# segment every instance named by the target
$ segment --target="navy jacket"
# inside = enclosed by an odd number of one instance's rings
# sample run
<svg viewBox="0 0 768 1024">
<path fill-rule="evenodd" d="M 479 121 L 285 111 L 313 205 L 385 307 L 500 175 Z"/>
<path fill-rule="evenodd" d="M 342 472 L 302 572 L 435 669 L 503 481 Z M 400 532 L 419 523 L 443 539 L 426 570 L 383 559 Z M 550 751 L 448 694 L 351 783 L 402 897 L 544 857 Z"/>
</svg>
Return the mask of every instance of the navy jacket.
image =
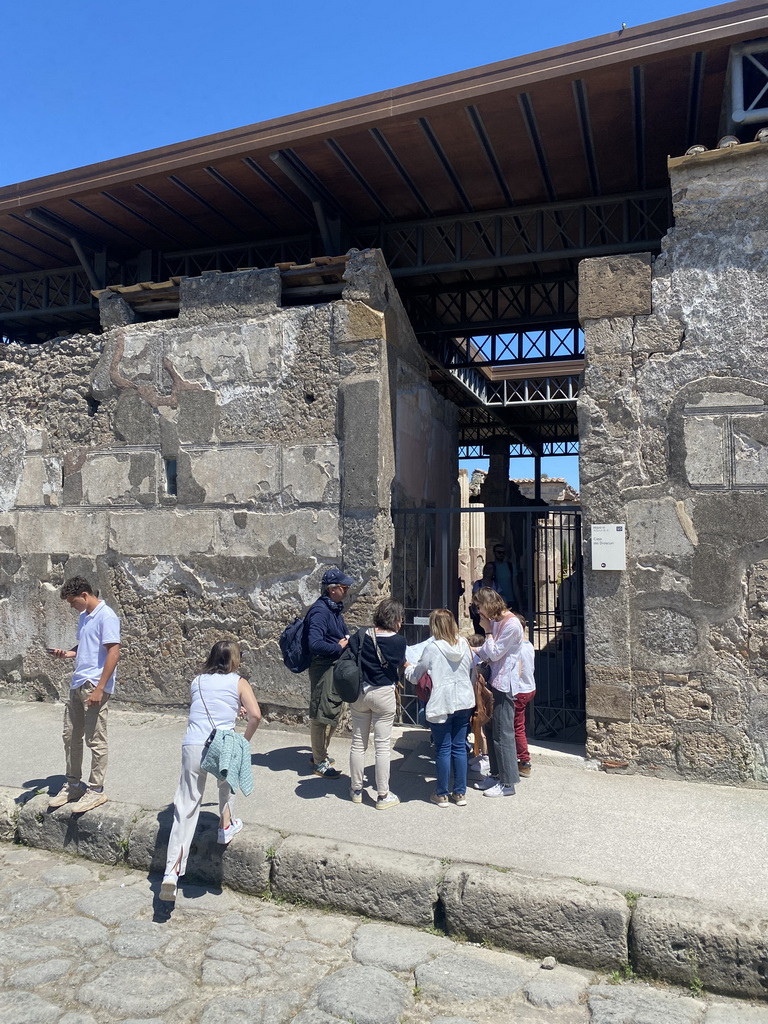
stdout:
<svg viewBox="0 0 768 1024">
<path fill-rule="evenodd" d="M 338 641 L 347 635 L 348 630 L 342 614 L 343 604 L 332 601 L 327 595 L 323 595 L 315 601 L 306 614 L 305 619 L 309 651 L 313 657 L 332 658 L 338 658 L 342 651 Z"/>
</svg>

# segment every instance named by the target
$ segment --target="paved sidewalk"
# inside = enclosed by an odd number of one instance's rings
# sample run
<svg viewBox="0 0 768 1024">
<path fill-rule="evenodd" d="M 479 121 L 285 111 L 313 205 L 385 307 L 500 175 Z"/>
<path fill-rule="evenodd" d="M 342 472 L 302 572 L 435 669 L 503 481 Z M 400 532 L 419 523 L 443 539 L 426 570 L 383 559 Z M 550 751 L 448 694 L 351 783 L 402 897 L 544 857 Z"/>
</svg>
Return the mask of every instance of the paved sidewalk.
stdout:
<svg viewBox="0 0 768 1024">
<path fill-rule="evenodd" d="M 391 786 L 403 804 L 385 813 L 375 811 L 371 786 L 362 807 L 349 801 L 348 738 L 334 739 L 332 752 L 345 776 L 334 783 L 312 775 L 309 763 L 308 733 L 262 726 L 253 740 L 256 792 L 248 799 L 239 798 L 236 811 L 246 824 L 261 824 L 278 830 L 433 856 L 513 868 L 536 875 L 549 874 L 606 884 L 623 892 L 689 897 L 758 915 L 768 915 L 768 867 L 765 856 L 768 790 L 744 789 L 617 775 L 551 764 L 552 757 L 534 752 L 534 775 L 520 783 L 516 797 L 491 800 L 472 790 L 466 807 L 442 809 L 427 802 L 434 777 L 424 730 L 406 730 L 395 746 Z M 171 803 L 177 783 L 185 718 L 181 715 L 133 712 L 114 707 L 110 713 L 110 761 L 106 787 L 111 799 L 153 810 Z M 6 740 L 0 747 L 0 786 L 33 789 L 62 783 L 61 705 L 4 701 L 0 705 Z M 205 809 L 215 809 L 213 786 Z"/>
</svg>

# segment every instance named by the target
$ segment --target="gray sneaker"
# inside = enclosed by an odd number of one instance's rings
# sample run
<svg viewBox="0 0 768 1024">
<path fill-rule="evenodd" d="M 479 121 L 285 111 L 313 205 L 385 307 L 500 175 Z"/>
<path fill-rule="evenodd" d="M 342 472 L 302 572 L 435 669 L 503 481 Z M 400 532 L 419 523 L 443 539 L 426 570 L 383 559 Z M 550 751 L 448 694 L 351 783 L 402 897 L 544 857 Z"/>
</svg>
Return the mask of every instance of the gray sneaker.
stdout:
<svg viewBox="0 0 768 1024">
<path fill-rule="evenodd" d="M 498 776 L 494 776 L 488 775 L 480 781 L 473 784 L 473 788 L 480 791 L 491 789 L 499 784 Z"/>
</svg>

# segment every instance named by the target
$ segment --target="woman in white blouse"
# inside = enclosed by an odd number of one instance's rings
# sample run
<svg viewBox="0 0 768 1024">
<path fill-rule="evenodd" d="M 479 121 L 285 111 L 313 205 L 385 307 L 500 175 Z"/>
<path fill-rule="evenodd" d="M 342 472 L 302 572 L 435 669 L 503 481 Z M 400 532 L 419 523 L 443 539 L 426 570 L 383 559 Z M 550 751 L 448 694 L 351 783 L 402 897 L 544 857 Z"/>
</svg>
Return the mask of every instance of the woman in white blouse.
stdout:
<svg viewBox="0 0 768 1024">
<path fill-rule="evenodd" d="M 484 796 L 497 797 L 514 795 L 519 776 L 515 735 L 515 702 L 516 684 L 519 677 L 518 664 L 521 654 L 524 637 L 522 627 L 516 615 L 509 611 L 502 596 L 489 588 L 481 588 L 473 598 L 479 612 L 481 624 L 487 635 L 485 643 L 475 652 L 479 660 L 489 662 L 491 666 L 490 684 L 494 699 L 492 726 L 493 743 L 489 745 L 490 775 L 475 787 L 484 790 Z"/>
</svg>

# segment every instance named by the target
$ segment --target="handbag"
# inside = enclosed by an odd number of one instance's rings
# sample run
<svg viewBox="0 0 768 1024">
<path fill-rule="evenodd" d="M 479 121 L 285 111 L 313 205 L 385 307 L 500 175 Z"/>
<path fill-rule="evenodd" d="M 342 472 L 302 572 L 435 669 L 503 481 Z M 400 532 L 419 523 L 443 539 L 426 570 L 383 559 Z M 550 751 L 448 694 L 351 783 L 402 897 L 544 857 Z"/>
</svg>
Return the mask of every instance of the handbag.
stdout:
<svg viewBox="0 0 768 1024">
<path fill-rule="evenodd" d="M 356 642 L 354 648 L 352 638 L 333 667 L 333 685 L 338 695 L 347 703 L 352 704 L 359 698 L 363 684 L 363 675 L 361 662 L 363 643 L 366 635 L 370 636 L 382 668 L 386 668 L 387 662 L 379 647 L 373 627 L 361 627 L 353 638 Z"/>
<path fill-rule="evenodd" d="M 425 672 L 416 683 L 414 688 L 414 692 L 416 699 L 424 703 L 428 703 L 432 690 L 432 680 L 429 673 Z"/>
</svg>

